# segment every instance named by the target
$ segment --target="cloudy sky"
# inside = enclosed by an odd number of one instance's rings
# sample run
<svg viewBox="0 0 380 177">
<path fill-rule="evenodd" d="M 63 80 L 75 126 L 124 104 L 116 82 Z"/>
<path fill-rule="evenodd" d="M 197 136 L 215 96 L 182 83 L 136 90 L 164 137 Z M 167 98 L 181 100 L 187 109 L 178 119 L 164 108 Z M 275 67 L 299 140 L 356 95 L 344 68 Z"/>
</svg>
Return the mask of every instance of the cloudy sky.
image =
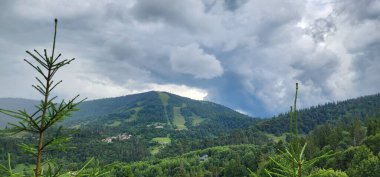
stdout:
<svg viewBox="0 0 380 177">
<path fill-rule="evenodd" d="M 6 0 L 0 2 L 0 97 L 17 97 L 38 99 L 40 95 L 30 87 L 34 82 L 34 71 L 22 60 L 29 57 L 24 50 L 51 48 L 54 17 L 59 19 L 57 49 L 67 58 L 78 58 L 57 76 L 65 81 L 54 93 L 62 97 L 70 97 L 78 93 L 90 99 L 119 96 L 153 90 L 166 91 L 195 99 L 213 101 L 254 116 L 268 116 L 287 111 L 294 93 L 295 82 L 300 82 L 300 104 L 305 107 L 332 101 L 341 100 L 380 92 L 380 1 L 376 0 L 168 0 L 73 1 L 46 1 L 40 0 L 22 1 Z"/>
</svg>

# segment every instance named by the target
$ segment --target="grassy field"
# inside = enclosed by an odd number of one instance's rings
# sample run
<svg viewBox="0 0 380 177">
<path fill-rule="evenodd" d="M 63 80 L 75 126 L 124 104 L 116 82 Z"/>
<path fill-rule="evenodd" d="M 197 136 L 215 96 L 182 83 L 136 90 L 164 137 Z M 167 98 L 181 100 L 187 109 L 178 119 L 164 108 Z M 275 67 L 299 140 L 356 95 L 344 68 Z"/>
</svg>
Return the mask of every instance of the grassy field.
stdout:
<svg viewBox="0 0 380 177">
<path fill-rule="evenodd" d="M 173 122 L 175 126 L 176 126 L 178 130 L 183 130 L 188 128 L 185 125 L 186 122 L 184 117 L 182 116 L 180 111 L 181 107 L 174 107 L 173 110 L 174 118 Z"/>
<path fill-rule="evenodd" d="M 172 125 L 169 119 L 166 107 L 168 106 L 168 102 L 169 98 L 170 98 L 168 94 L 162 92 L 158 92 L 159 97 L 164 107 L 164 114 L 167 121 L 168 125 Z"/>
<path fill-rule="evenodd" d="M 152 141 L 162 144 L 167 144 L 171 143 L 171 139 L 167 137 L 155 137 L 157 138 L 153 138 Z"/>
<path fill-rule="evenodd" d="M 134 114 L 129 117 L 131 118 L 126 119 L 126 122 L 132 122 L 137 120 L 138 118 L 138 116 L 137 116 L 139 112 L 140 111 L 144 108 L 142 107 L 136 107 L 131 110 L 133 110 L 136 112 Z"/>
<path fill-rule="evenodd" d="M 168 105 L 169 95 L 165 93 L 161 92 L 157 93 L 159 94 L 160 99 L 164 106 L 165 107 Z"/>
<path fill-rule="evenodd" d="M 155 155 L 159 152 L 161 148 L 159 146 L 155 146 L 153 147 L 152 147 L 149 149 L 151 154 L 154 155 Z"/>
<path fill-rule="evenodd" d="M 279 142 L 281 140 L 285 141 L 286 135 L 287 134 L 282 134 L 281 136 L 277 136 L 273 134 L 265 133 L 265 135 L 269 137 L 271 139 L 276 142 Z"/>
<path fill-rule="evenodd" d="M 111 127 L 116 127 L 121 125 L 121 121 L 115 120 L 117 121 L 113 121 L 112 123 L 107 123 L 106 126 Z"/>
<path fill-rule="evenodd" d="M 82 124 L 78 124 L 76 125 L 70 126 L 70 128 L 76 129 L 80 129 L 81 125 Z"/>
<path fill-rule="evenodd" d="M 200 125 L 200 123 L 204 121 L 204 119 L 198 116 L 194 115 L 192 117 L 191 115 L 192 122 L 192 126 L 196 126 Z"/>
<path fill-rule="evenodd" d="M 156 154 L 166 145 L 171 143 L 171 139 L 168 137 L 155 137 L 157 138 L 153 138 L 152 141 L 155 142 L 159 143 L 161 145 L 154 146 L 149 148 L 151 154 L 154 155 Z"/>
</svg>

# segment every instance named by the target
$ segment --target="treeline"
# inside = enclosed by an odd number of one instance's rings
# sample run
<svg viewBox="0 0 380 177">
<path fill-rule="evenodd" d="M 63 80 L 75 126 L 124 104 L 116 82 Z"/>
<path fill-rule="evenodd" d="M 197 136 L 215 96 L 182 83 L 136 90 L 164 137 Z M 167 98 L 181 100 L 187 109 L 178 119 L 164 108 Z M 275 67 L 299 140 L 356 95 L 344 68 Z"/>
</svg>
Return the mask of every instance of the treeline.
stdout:
<svg viewBox="0 0 380 177">
<path fill-rule="evenodd" d="M 354 118 L 359 119 L 362 121 L 365 121 L 372 117 L 373 117 L 380 113 L 380 94 L 375 94 L 377 95 L 366 96 L 339 102 L 333 103 L 329 103 L 322 105 L 314 106 L 310 108 L 304 109 L 298 111 L 299 119 L 299 130 L 304 133 L 308 133 L 309 132 L 319 125 L 330 122 L 333 123 L 339 120 L 343 121 Z M 289 114 L 287 113 L 285 114 L 281 114 L 270 119 L 258 123 L 257 128 L 263 131 L 279 135 L 288 132 L 289 130 L 288 126 L 289 122 Z"/>
</svg>

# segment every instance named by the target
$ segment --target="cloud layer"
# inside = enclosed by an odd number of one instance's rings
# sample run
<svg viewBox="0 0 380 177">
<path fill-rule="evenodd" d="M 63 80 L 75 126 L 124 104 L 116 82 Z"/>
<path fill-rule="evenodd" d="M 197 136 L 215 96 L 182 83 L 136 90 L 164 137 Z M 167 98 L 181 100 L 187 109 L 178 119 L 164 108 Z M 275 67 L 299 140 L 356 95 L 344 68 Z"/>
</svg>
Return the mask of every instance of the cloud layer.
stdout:
<svg viewBox="0 0 380 177">
<path fill-rule="evenodd" d="M 200 48 L 198 44 L 190 44 L 183 47 L 178 47 L 171 52 L 170 57 L 170 61 L 173 71 L 180 73 L 191 74 L 196 78 L 203 79 L 211 79 L 215 77 L 219 76 L 223 74 L 223 68 L 218 60 L 212 55 L 207 54 Z"/>
<path fill-rule="evenodd" d="M 32 1 L 0 1 L 0 12 L 0 97 L 15 97 L 38 98 L 38 94 L 26 86 L 33 84 L 32 71 L 21 59 L 29 57 L 22 51 L 49 48 L 51 44 L 53 20 L 56 16 L 59 20 L 58 43 L 57 48 L 68 58 L 79 58 L 57 76 L 65 81 L 56 91 L 57 96 L 68 97 L 74 95 L 78 92 L 91 99 L 116 96 L 152 90 L 166 91 L 197 99 L 204 99 L 220 103 L 255 116 L 267 116 L 287 110 L 294 94 L 294 84 L 300 82 L 300 105 L 305 107 L 330 101 L 345 99 L 380 92 L 380 81 L 380 3 L 375 0 L 358 1 L 354 0 L 337 1 L 325 0 L 226 0 L 222 1 L 208 0 L 190 0 L 176 1 L 172 0 L 90 1 L 55 1 L 36 0 Z"/>
</svg>

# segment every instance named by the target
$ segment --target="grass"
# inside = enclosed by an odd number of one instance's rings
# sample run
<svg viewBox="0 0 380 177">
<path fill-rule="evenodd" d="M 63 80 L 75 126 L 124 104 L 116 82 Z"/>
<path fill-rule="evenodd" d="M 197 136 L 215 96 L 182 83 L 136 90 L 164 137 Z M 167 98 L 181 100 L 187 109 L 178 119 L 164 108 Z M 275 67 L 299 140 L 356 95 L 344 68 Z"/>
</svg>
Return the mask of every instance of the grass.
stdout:
<svg viewBox="0 0 380 177">
<path fill-rule="evenodd" d="M 162 92 L 158 92 L 159 97 L 164 107 L 164 114 L 167 121 L 168 125 L 171 125 L 171 123 L 169 119 L 166 107 L 168 106 L 168 102 L 169 98 L 170 98 L 168 94 Z"/>
<path fill-rule="evenodd" d="M 155 137 L 157 138 L 153 138 L 152 141 L 155 142 L 159 143 L 161 145 L 150 147 L 150 149 L 149 149 L 151 154 L 154 155 L 158 153 L 164 146 L 171 143 L 171 139 L 168 137 Z"/>
<path fill-rule="evenodd" d="M 168 104 L 169 96 L 169 95 L 165 93 L 161 92 L 158 93 L 161 101 L 165 108 Z"/>
<path fill-rule="evenodd" d="M 142 107 L 136 107 L 131 110 L 133 110 L 136 112 L 127 119 L 126 118 L 126 122 L 132 122 L 137 120 L 138 118 L 138 116 L 137 116 L 139 112 L 140 111 L 144 108 Z"/>
<path fill-rule="evenodd" d="M 158 137 L 154 138 L 151 140 L 160 144 L 167 144 L 171 143 L 171 139 L 167 137 Z"/>
<path fill-rule="evenodd" d="M 265 133 L 266 137 L 267 135 L 268 137 L 269 138 L 276 142 L 279 142 L 280 140 L 285 141 L 286 135 L 287 134 L 282 134 L 281 136 L 277 136 L 273 134 Z"/>
<path fill-rule="evenodd" d="M 157 153 L 159 152 L 161 148 L 159 146 L 155 146 L 150 148 L 150 153 L 153 155 L 159 154 Z"/>
<path fill-rule="evenodd" d="M 117 121 L 119 120 L 115 121 L 114 121 L 110 124 L 107 123 L 106 126 L 111 127 L 116 127 L 121 125 L 121 121 Z"/>
<path fill-rule="evenodd" d="M 199 117 L 200 116 L 193 115 L 192 117 L 191 115 L 192 122 L 192 126 L 197 126 L 201 124 L 204 120 L 203 118 Z"/>
<path fill-rule="evenodd" d="M 185 125 L 186 122 L 184 117 L 181 115 L 180 111 L 181 107 L 174 107 L 173 110 L 174 118 L 173 122 L 175 126 L 176 126 L 178 130 L 183 130 L 188 128 Z"/>
<path fill-rule="evenodd" d="M 70 126 L 70 128 L 75 129 L 80 129 L 81 125 L 82 124 L 78 124 L 76 125 Z"/>
</svg>

